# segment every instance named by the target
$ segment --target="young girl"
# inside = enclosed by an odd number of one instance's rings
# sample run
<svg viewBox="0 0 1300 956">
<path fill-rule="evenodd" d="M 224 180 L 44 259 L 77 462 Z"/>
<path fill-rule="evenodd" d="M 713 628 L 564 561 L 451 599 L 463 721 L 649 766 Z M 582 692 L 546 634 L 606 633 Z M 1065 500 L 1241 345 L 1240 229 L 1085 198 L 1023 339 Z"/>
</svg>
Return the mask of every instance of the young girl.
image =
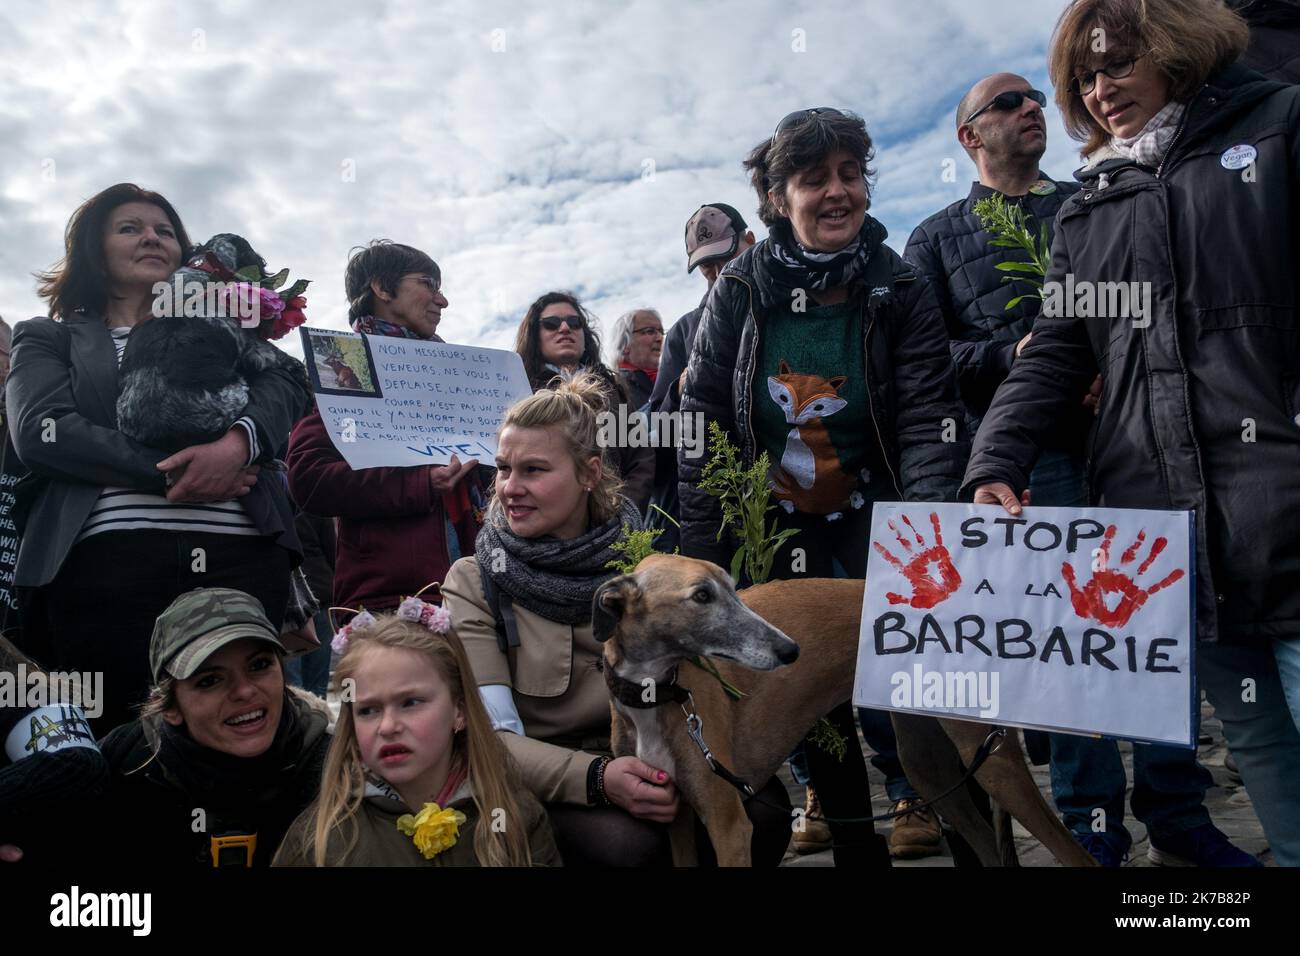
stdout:
<svg viewBox="0 0 1300 956">
<path fill-rule="evenodd" d="M 336 639 L 335 648 L 343 650 L 333 678 L 343 706 L 327 757 L 319 799 L 298 818 L 284 841 L 273 865 L 356 866 L 517 866 L 561 864 L 548 819 L 539 802 L 518 783 L 514 765 L 494 734 L 461 642 L 449 629 L 447 612 L 409 597 L 394 615 L 360 615 Z"/>
</svg>

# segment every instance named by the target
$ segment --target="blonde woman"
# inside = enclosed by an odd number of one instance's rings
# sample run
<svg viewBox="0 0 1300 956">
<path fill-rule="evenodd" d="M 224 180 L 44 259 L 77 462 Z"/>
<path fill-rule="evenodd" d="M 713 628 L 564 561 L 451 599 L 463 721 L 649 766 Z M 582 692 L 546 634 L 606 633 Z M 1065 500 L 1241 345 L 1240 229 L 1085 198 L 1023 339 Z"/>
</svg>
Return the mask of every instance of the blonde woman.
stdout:
<svg viewBox="0 0 1300 956">
<path fill-rule="evenodd" d="M 666 824 L 676 816 L 679 795 L 667 773 L 632 756 L 610 756 L 610 696 L 598 664 L 602 651 L 592 634 L 591 607 L 594 591 L 617 572 L 607 567 L 625 527 L 636 530 L 642 525 L 636 509 L 620 494 L 618 477 L 605 468 L 597 441 L 597 414 L 604 406 L 600 381 L 584 374 L 521 401 L 508 411 L 499 434 L 495 494 L 473 556 L 456 562 L 442 588 L 445 603 L 468 654 L 494 724 L 528 786 L 547 807 L 566 865 L 650 866 L 671 864 Z M 778 863 L 790 836 L 789 813 L 764 809 L 756 825 L 755 861 Z M 764 802 L 787 806 L 783 788 L 774 782 L 763 793 Z M 701 830 L 697 841 L 702 848 L 709 844 Z"/>
</svg>

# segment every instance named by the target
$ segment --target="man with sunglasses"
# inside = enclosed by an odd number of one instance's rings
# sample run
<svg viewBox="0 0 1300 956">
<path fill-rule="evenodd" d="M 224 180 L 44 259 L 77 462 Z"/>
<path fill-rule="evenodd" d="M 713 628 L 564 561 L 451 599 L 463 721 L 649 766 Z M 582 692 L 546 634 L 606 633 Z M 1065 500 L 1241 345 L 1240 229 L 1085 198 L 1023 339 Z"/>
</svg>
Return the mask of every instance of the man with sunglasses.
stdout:
<svg viewBox="0 0 1300 956">
<path fill-rule="evenodd" d="M 993 247 L 973 208 L 979 200 L 999 194 L 1022 207 L 1035 222 L 1048 224 L 1049 234 L 1058 208 L 1079 186 L 1047 179 L 1038 167 L 1046 148 L 1045 95 L 1020 76 L 1002 72 L 979 81 L 963 98 L 956 114 L 957 140 L 976 166 L 979 176 L 967 197 L 924 220 L 913 233 L 903 254 L 934 284 L 949 333 L 950 346 L 972 435 L 1029 333 L 1038 302 L 1027 297 L 1009 311 L 1006 304 L 1029 289 L 1021 283 L 1003 283 L 1006 273 L 995 268 L 999 262 L 1025 256 L 1017 250 Z"/>
</svg>

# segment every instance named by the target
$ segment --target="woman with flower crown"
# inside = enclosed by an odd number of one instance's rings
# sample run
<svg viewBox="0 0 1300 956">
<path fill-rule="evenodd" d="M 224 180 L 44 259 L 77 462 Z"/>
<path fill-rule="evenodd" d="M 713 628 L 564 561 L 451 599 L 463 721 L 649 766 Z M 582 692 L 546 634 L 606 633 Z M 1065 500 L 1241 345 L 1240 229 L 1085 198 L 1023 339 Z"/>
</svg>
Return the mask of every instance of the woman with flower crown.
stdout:
<svg viewBox="0 0 1300 956">
<path fill-rule="evenodd" d="M 448 610 L 408 597 L 393 615 L 358 614 L 335 639 L 335 650 L 342 653 L 332 680 L 342 703 L 339 719 L 326 760 L 319 799 L 296 820 L 274 861 L 276 866 L 505 866 L 560 865 L 548 818 L 537 800 L 522 786 L 507 751 L 495 736 L 462 644 L 451 630 Z"/>
</svg>

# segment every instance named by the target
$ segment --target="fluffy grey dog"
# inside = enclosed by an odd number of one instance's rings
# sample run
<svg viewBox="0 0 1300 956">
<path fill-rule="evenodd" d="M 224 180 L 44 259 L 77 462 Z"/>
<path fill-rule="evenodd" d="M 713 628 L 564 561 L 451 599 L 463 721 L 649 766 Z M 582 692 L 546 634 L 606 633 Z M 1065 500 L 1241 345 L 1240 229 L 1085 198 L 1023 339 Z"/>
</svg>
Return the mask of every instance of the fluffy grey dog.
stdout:
<svg viewBox="0 0 1300 956">
<path fill-rule="evenodd" d="M 255 329 L 241 329 L 236 319 L 203 314 L 199 316 L 169 316 L 155 318 L 136 327 L 130 335 L 120 368 L 120 392 L 117 404 L 118 430 L 145 445 L 170 452 L 221 438 L 241 415 L 249 400 L 249 381 L 271 368 L 288 369 L 309 393 L 304 365 L 258 336 Z M 210 283 L 218 278 L 209 268 L 230 274 L 254 264 L 265 273 L 265 262 L 242 237 L 222 233 L 201 246 L 179 272 L 185 283 Z"/>
</svg>

